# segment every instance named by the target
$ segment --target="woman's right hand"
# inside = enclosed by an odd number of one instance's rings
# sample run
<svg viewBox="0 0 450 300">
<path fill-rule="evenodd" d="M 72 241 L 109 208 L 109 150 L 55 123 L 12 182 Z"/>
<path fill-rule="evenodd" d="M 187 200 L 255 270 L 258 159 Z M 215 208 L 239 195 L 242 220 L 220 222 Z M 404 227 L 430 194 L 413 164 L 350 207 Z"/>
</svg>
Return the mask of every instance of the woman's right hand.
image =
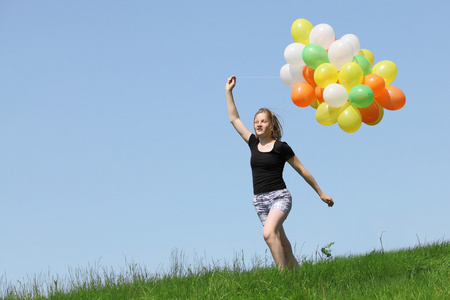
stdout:
<svg viewBox="0 0 450 300">
<path fill-rule="evenodd" d="M 230 77 L 227 80 L 227 81 L 225 89 L 228 93 L 229 90 L 231 92 L 235 86 L 236 84 L 236 78 L 234 75 Z"/>
</svg>

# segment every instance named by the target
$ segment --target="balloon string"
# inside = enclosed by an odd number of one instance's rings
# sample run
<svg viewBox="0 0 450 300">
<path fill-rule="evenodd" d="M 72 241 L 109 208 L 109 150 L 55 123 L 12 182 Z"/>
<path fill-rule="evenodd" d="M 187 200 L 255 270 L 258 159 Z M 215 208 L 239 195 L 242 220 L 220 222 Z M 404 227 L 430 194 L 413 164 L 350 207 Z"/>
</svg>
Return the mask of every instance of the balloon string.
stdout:
<svg viewBox="0 0 450 300">
<path fill-rule="evenodd" d="M 281 78 L 278 76 L 279 77 L 274 77 L 258 76 L 255 77 L 251 76 L 240 76 L 236 78 L 256 79 L 266 79 Z"/>
</svg>

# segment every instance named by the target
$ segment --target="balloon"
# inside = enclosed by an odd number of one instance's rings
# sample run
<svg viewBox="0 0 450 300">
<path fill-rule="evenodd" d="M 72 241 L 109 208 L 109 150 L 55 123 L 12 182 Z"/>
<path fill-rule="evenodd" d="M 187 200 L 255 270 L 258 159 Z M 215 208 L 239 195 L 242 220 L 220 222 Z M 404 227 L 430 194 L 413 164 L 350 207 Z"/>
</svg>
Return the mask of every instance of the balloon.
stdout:
<svg viewBox="0 0 450 300">
<path fill-rule="evenodd" d="M 287 63 L 293 66 L 302 67 L 305 65 L 305 64 L 302 57 L 302 52 L 305 45 L 300 43 L 292 43 L 286 47 L 284 53 L 284 57 Z"/>
<path fill-rule="evenodd" d="M 305 44 L 303 45 L 308 45 L 309 43 L 309 37 L 310 33 L 314 26 L 307 20 L 305 19 L 299 19 L 295 21 L 294 22 L 291 27 L 291 34 L 295 42 Z"/>
<path fill-rule="evenodd" d="M 370 50 L 366 49 L 361 49 L 358 53 L 358 55 L 365 57 L 369 62 L 372 67 L 374 63 L 374 56 L 372 52 Z"/>
<path fill-rule="evenodd" d="M 401 108 L 405 105 L 406 101 L 405 95 L 404 94 L 399 88 L 392 86 L 387 86 L 383 92 L 376 99 L 379 104 L 383 107 L 389 110 L 397 110 Z"/>
<path fill-rule="evenodd" d="M 391 109 L 393 110 L 397 110 L 401 108 L 405 105 L 406 101 L 406 98 L 402 90 L 394 86 L 387 86 L 386 88 L 388 91 L 390 96 L 391 102 Z"/>
<path fill-rule="evenodd" d="M 318 101 L 320 102 L 324 102 L 323 95 L 323 93 L 324 89 L 319 86 L 316 86 L 315 89 L 315 95 Z"/>
<path fill-rule="evenodd" d="M 323 102 L 318 107 L 316 111 L 316 120 L 322 125 L 327 126 L 335 124 L 337 122 L 339 115 L 340 109 L 329 106 L 327 103 Z"/>
<path fill-rule="evenodd" d="M 392 83 L 394 80 L 397 74 L 397 69 L 396 65 L 392 61 L 386 60 L 379 62 L 373 66 L 372 71 L 373 74 L 377 74 L 381 76 L 385 81 L 386 86 Z"/>
<path fill-rule="evenodd" d="M 291 88 L 293 88 L 296 84 L 301 82 L 305 82 L 305 80 L 303 77 L 302 72 L 302 68 L 289 65 L 290 64 L 286 64 L 281 68 L 280 73 L 280 77 L 283 83 L 287 86 Z"/>
<path fill-rule="evenodd" d="M 362 123 L 362 118 L 361 114 L 358 109 L 351 105 L 350 105 L 342 111 L 339 115 L 338 120 L 337 120 L 339 125 L 342 130 L 348 133 L 352 133 L 357 131 L 360 127 Z"/>
<path fill-rule="evenodd" d="M 357 55 L 359 53 L 360 49 L 360 43 L 359 39 L 356 35 L 352 34 L 347 34 L 342 37 L 341 36 L 341 40 L 344 40 L 348 42 L 352 45 L 353 51 L 353 55 Z"/>
<path fill-rule="evenodd" d="M 345 87 L 340 84 L 337 83 L 333 83 L 329 85 L 323 90 L 323 98 L 324 100 L 329 106 L 337 108 L 342 107 L 347 101 L 348 97 L 348 93 Z"/>
<path fill-rule="evenodd" d="M 336 67 L 339 71 L 343 65 L 348 62 L 351 62 L 353 58 L 354 54 L 353 53 L 353 48 L 349 41 L 343 40 L 337 40 L 331 44 L 328 50 L 328 56 L 330 63 L 331 63 L 336 66 Z"/>
<path fill-rule="evenodd" d="M 370 62 L 364 57 L 359 55 L 355 55 L 357 56 L 354 56 L 352 61 L 358 64 L 361 68 L 363 72 L 363 75 L 364 77 L 370 74 L 371 74 L 371 67 Z"/>
<path fill-rule="evenodd" d="M 313 87 L 309 84 L 305 82 L 301 82 L 301 83 L 296 84 L 293 88 L 291 92 L 291 98 L 295 105 L 299 106 L 300 107 L 306 107 L 310 105 L 314 101 L 315 97 L 315 92 Z"/>
<path fill-rule="evenodd" d="M 372 103 L 374 99 L 374 95 L 373 92 L 370 87 L 367 86 L 363 84 L 361 84 L 353 87 L 350 91 L 348 95 L 349 100 L 352 105 L 359 108 L 363 108 L 368 106 Z"/>
<path fill-rule="evenodd" d="M 332 83 L 336 83 L 338 80 L 338 71 L 336 67 L 333 64 L 329 63 L 325 63 L 320 65 L 316 68 L 316 69 L 314 73 L 314 80 L 318 86 L 324 88 L 328 85 Z"/>
<path fill-rule="evenodd" d="M 315 109 L 317 109 L 321 102 L 319 100 L 315 99 L 315 101 L 314 99 L 310 106 L 314 108 Z"/>
<path fill-rule="evenodd" d="M 379 115 L 376 121 L 371 123 L 365 123 L 368 125 L 373 126 L 378 124 L 382 119 L 384 115 L 384 110 L 382 106 L 378 103 L 375 100 L 374 103 L 376 103 L 379 109 Z"/>
<path fill-rule="evenodd" d="M 313 86 L 317 85 L 316 84 L 314 80 L 314 76 L 315 70 L 305 65 L 303 69 L 302 74 L 304 78 L 307 82 Z"/>
<path fill-rule="evenodd" d="M 382 92 L 380 94 L 379 93 L 375 99 L 383 108 L 386 108 L 390 106 L 390 98 L 388 90 L 385 87 Z"/>
<path fill-rule="evenodd" d="M 378 118 L 380 113 L 379 104 L 375 101 L 373 101 L 370 105 L 364 108 L 358 108 L 359 112 L 360 111 L 362 118 L 362 122 L 367 124 L 376 122 Z"/>
<path fill-rule="evenodd" d="M 324 48 L 324 49 L 328 49 L 335 39 L 335 34 L 334 30 L 330 25 L 322 23 L 315 26 L 314 27 L 311 31 L 309 37 L 309 43 L 318 45 Z"/>
<path fill-rule="evenodd" d="M 383 93 L 385 89 L 385 82 L 383 78 L 380 75 L 376 74 L 370 74 L 366 76 L 365 76 L 363 81 L 363 85 L 364 84 L 368 86 L 372 89 L 375 98 Z"/>
<path fill-rule="evenodd" d="M 349 62 L 344 65 L 341 69 L 339 73 L 339 83 L 343 85 L 349 92 L 352 87 L 361 83 L 363 79 L 363 72 L 361 68 L 358 64 L 353 62 Z"/>
<path fill-rule="evenodd" d="M 313 69 L 316 69 L 320 64 L 329 62 L 328 55 L 325 49 L 322 47 L 318 45 L 314 44 L 310 44 L 306 46 L 305 46 L 302 52 L 302 58 L 306 65 Z"/>
</svg>

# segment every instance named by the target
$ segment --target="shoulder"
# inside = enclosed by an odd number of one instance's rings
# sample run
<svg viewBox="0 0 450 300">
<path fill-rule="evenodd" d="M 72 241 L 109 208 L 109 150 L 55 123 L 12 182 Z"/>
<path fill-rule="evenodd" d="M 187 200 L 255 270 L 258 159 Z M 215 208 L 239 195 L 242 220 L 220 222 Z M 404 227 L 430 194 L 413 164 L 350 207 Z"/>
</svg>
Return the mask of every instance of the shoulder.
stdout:
<svg viewBox="0 0 450 300">
<path fill-rule="evenodd" d="M 286 148 L 291 148 L 288 144 L 288 143 L 284 141 L 276 140 L 275 145 L 277 145 L 277 147 Z"/>
<path fill-rule="evenodd" d="M 289 159 L 295 155 L 294 151 L 292 149 L 288 144 L 287 142 L 277 140 L 276 142 L 276 146 L 279 150 L 282 155 L 287 159 Z"/>
<path fill-rule="evenodd" d="M 255 135 L 252 133 L 249 138 L 248 143 L 249 147 L 251 148 L 255 147 L 258 143 L 259 142 Z"/>
</svg>

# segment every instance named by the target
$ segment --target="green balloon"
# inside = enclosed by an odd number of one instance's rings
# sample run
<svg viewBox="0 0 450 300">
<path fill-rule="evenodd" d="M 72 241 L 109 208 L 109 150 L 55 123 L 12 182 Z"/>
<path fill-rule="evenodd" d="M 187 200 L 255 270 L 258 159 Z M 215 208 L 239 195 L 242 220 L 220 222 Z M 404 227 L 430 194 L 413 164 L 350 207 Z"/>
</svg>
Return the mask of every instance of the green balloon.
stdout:
<svg viewBox="0 0 450 300">
<path fill-rule="evenodd" d="M 358 108 L 364 108 L 369 106 L 374 100 L 374 94 L 372 90 L 369 86 L 362 84 L 353 87 L 350 91 L 348 95 L 350 103 L 354 106 Z"/>
<path fill-rule="evenodd" d="M 303 60 L 307 66 L 314 70 L 320 65 L 324 63 L 329 63 L 328 54 L 324 48 L 318 45 L 314 44 L 310 44 L 305 46 L 302 52 L 302 56 Z"/>
<path fill-rule="evenodd" d="M 371 67 L 370 63 L 365 57 L 358 55 L 357 55 L 353 57 L 353 62 L 357 63 L 361 68 L 363 72 L 363 75 L 364 77 L 370 74 L 371 74 Z"/>
</svg>

